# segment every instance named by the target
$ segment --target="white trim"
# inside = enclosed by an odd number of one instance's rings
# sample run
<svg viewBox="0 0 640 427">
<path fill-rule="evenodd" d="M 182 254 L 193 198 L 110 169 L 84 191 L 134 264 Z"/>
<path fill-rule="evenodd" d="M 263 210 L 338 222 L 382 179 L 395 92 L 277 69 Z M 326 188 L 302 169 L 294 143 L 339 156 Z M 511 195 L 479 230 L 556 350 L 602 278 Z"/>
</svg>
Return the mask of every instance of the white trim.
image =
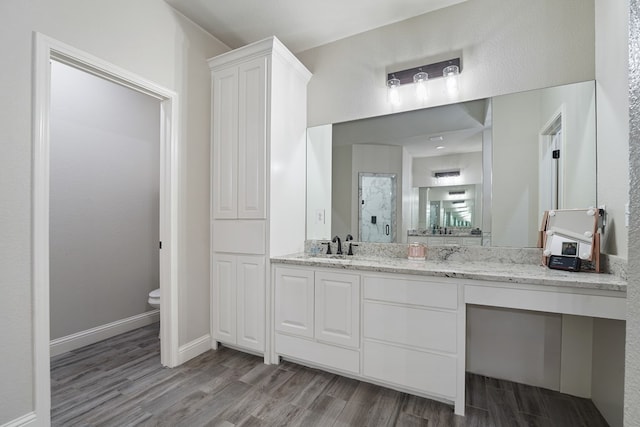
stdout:
<svg viewBox="0 0 640 427">
<path fill-rule="evenodd" d="M 49 278 L 49 118 L 51 70 L 50 59 L 63 62 L 130 88 L 155 97 L 161 100 L 161 116 L 162 130 L 161 134 L 160 223 L 160 238 L 163 243 L 163 249 L 160 253 L 161 321 L 165 325 L 162 329 L 161 354 L 161 363 L 167 367 L 178 366 L 178 259 L 177 254 L 178 234 L 179 122 L 179 102 L 177 93 L 96 57 L 34 31 L 33 66 L 33 112 L 32 123 L 33 145 L 32 172 L 33 176 L 32 201 L 32 244 L 34 368 L 33 384 L 35 413 L 40 425 L 48 425 L 50 417 L 50 403 Z"/>
<path fill-rule="evenodd" d="M 206 334 L 201 337 L 194 340 L 180 347 L 178 351 L 179 356 L 178 359 L 180 364 L 181 364 L 191 359 L 196 357 L 205 352 L 211 350 L 211 338 L 210 334 Z"/>
<path fill-rule="evenodd" d="M 142 327 L 158 322 L 160 310 L 156 309 L 103 325 L 52 340 L 50 343 L 50 356 L 53 357 L 112 337 Z"/>
<path fill-rule="evenodd" d="M 36 425 L 37 421 L 36 415 L 33 411 L 29 413 L 24 415 L 20 417 L 6 423 L 0 426 L 1 427 L 24 427 L 29 426 Z"/>
</svg>

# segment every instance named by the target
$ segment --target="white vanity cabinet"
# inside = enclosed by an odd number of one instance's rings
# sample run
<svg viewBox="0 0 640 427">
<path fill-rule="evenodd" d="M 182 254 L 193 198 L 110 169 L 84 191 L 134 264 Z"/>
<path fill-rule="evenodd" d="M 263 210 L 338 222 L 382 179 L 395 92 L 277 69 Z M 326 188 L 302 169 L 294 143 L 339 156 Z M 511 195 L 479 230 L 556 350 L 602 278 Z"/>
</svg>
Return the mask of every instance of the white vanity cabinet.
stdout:
<svg viewBox="0 0 640 427">
<path fill-rule="evenodd" d="M 270 257 L 301 251 L 305 236 L 306 86 L 312 75 L 277 38 L 271 37 L 209 59 L 212 82 L 212 99 L 210 243 L 211 257 L 211 324 L 212 348 L 222 342 L 265 355 L 265 362 L 269 362 L 270 346 L 266 313 L 272 311 L 265 296 L 271 294 Z"/>
<path fill-rule="evenodd" d="M 212 194 L 212 216 L 216 219 L 266 218 L 265 205 L 266 194 L 265 171 L 266 135 L 267 57 L 259 57 L 229 67 L 212 71 L 213 100 L 212 173 L 212 187 L 216 189 Z"/>
<path fill-rule="evenodd" d="M 282 356 L 316 365 L 405 391 L 454 403 L 458 415 L 464 412 L 465 316 L 463 282 L 456 279 L 440 278 L 422 278 L 410 275 L 375 273 L 344 272 L 318 267 L 276 265 L 274 269 L 274 308 L 275 357 Z"/>
<path fill-rule="evenodd" d="M 212 300 L 216 302 L 212 315 L 212 331 L 214 339 L 223 342 L 263 353 L 265 346 L 265 264 L 263 256 L 247 255 L 241 256 L 226 254 L 215 254 L 212 261 Z"/>
<path fill-rule="evenodd" d="M 464 372 L 460 373 L 459 359 L 464 357 L 464 345 L 459 338 L 464 314 L 459 311 L 462 290 L 457 283 L 410 279 L 403 276 L 368 275 L 363 277 L 363 376 L 457 402 L 459 377 L 464 377 Z"/>
<path fill-rule="evenodd" d="M 359 373 L 360 345 L 360 276 L 356 274 L 349 274 L 315 270 L 311 268 L 297 268 L 277 267 L 274 274 L 275 278 L 274 296 L 275 304 L 275 353 L 342 371 Z"/>
<path fill-rule="evenodd" d="M 471 246 L 481 246 L 482 242 L 481 236 L 459 235 L 421 235 L 417 236 L 413 235 L 408 235 L 408 242 L 413 243 L 411 242 L 422 243 L 431 246 L 448 245 Z"/>
</svg>

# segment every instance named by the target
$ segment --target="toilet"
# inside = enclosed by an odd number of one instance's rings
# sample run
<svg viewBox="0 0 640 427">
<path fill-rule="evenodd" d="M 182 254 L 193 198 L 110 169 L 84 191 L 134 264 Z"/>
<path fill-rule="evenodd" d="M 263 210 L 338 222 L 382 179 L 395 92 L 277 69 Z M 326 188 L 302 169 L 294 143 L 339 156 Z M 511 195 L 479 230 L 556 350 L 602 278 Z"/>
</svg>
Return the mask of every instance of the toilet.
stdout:
<svg viewBox="0 0 640 427">
<path fill-rule="evenodd" d="M 152 290 L 149 294 L 148 303 L 151 307 L 155 309 L 159 309 L 160 307 L 160 288 Z M 160 326 L 160 330 L 158 338 L 161 338 L 161 332 L 162 326 Z"/>
<path fill-rule="evenodd" d="M 160 307 L 160 288 L 153 290 L 149 293 L 148 304 L 155 309 L 159 309 Z"/>
</svg>

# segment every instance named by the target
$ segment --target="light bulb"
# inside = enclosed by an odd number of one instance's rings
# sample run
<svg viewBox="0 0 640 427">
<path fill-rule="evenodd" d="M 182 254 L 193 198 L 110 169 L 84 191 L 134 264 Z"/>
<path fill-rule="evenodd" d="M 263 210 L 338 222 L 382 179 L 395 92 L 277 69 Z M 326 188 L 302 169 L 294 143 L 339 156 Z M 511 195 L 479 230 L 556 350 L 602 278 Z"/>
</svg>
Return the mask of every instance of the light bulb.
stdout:
<svg viewBox="0 0 640 427">
<path fill-rule="evenodd" d="M 458 85 L 459 67 L 455 65 L 451 65 L 443 68 L 443 76 L 445 79 L 447 91 L 449 95 L 453 96 L 457 95 L 459 90 Z"/>
<path fill-rule="evenodd" d="M 400 84 L 400 80 L 395 77 L 395 75 L 392 75 L 392 78 L 387 81 L 388 93 L 388 98 L 390 103 L 394 106 L 399 106 L 401 102 L 399 91 Z"/>
<path fill-rule="evenodd" d="M 416 83 L 416 96 L 418 100 L 424 102 L 427 98 L 427 86 L 428 74 L 420 69 L 419 68 L 419 72 L 414 75 L 413 78 L 414 83 Z"/>
</svg>

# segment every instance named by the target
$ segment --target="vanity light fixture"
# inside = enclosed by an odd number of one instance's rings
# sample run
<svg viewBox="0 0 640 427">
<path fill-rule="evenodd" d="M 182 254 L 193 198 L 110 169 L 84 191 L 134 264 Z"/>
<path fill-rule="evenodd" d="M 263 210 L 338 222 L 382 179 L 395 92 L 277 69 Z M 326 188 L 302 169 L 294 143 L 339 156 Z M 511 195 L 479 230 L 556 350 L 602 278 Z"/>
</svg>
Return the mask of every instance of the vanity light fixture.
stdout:
<svg viewBox="0 0 640 427">
<path fill-rule="evenodd" d="M 416 96 L 418 100 L 422 102 L 426 100 L 428 95 L 427 85 L 427 81 L 442 77 L 446 79 L 447 92 L 451 95 L 457 94 L 458 82 L 458 76 L 461 70 L 461 62 L 459 57 L 448 60 L 416 67 L 387 74 L 386 84 L 388 88 L 389 103 L 397 107 L 400 103 L 400 97 L 398 89 L 401 85 L 410 84 L 416 84 Z"/>
<path fill-rule="evenodd" d="M 436 146 L 437 151 L 438 150 L 441 150 L 445 148 L 445 146 L 439 145 L 441 146 Z"/>
<path fill-rule="evenodd" d="M 429 137 L 429 141 L 443 141 L 444 139 L 445 138 L 441 135 L 436 135 L 438 136 L 433 136 Z"/>
<path fill-rule="evenodd" d="M 441 178 L 458 177 L 460 176 L 460 172 L 459 170 L 455 170 L 453 171 L 434 172 L 434 177 L 437 178 Z"/>
</svg>

